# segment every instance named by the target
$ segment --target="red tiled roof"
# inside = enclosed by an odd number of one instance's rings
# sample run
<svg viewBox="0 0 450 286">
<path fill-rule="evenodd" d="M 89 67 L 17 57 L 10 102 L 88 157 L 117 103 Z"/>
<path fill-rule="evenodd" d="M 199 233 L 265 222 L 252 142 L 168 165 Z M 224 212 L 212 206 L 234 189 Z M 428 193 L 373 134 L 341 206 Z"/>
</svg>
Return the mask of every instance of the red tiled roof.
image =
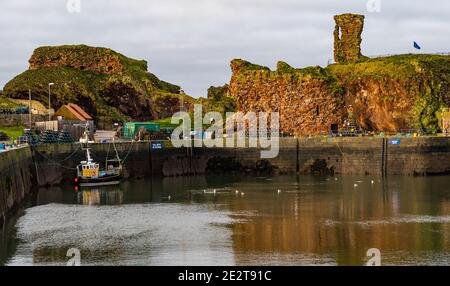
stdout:
<svg viewBox="0 0 450 286">
<path fill-rule="evenodd" d="M 68 109 L 72 115 L 73 115 L 78 119 L 81 121 L 86 121 L 86 119 L 73 108 L 69 105 L 65 105 L 64 107 Z"/>
<path fill-rule="evenodd" d="M 75 104 L 70 103 L 68 104 L 63 106 L 59 109 L 61 110 L 65 108 L 76 118 L 81 121 L 84 121 L 93 120 L 91 116 L 86 113 L 82 108 Z M 58 114 L 59 110 L 55 113 Z"/>
<path fill-rule="evenodd" d="M 78 105 L 71 103 L 69 103 L 68 106 L 72 107 L 72 108 L 77 111 L 76 112 L 80 114 L 85 120 L 93 120 L 93 118 L 88 114 L 80 107 Z"/>
</svg>

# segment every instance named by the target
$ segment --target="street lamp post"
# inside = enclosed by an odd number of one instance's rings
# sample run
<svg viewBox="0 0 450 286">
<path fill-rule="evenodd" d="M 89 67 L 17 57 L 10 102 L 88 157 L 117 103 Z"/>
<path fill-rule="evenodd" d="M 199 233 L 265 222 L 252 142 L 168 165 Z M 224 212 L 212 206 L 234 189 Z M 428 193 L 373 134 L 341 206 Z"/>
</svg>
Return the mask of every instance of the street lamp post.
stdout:
<svg viewBox="0 0 450 286">
<path fill-rule="evenodd" d="M 48 121 L 51 121 L 51 116 L 50 112 L 51 106 L 51 86 L 55 85 L 54 84 L 53 82 L 48 84 Z"/>
<path fill-rule="evenodd" d="M 32 117 L 31 113 L 32 109 L 31 96 L 31 89 L 29 89 L 29 127 L 31 131 L 32 127 Z"/>
</svg>

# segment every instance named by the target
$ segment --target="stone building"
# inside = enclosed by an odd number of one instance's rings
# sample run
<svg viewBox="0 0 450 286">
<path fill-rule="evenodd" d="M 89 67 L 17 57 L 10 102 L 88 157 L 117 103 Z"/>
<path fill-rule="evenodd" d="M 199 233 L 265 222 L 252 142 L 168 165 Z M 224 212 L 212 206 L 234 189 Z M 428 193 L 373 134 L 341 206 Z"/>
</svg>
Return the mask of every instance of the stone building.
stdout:
<svg viewBox="0 0 450 286">
<path fill-rule="evenodd" d="M 86 126 L 88 127 L 89 135 L 92 139 L 95 132 L 95 124 L 93 118 L 80 107 L 78 105 L 71 103 L 68 104 L 63 106 L 54 113 L 52 121 L 46 121 L 36 122 L 35 125 L 36 129 L 43 131 L 48 130 L 55 131 L 59 131 L 63 130 L 68 131 L 75 140 L 83 136 Z"/>
<path fill-rule="evenodd" d="M 93 118 L 82 109 L 82 108 L 75 104 L 71 103 L 64 105 L 58 110 L 57 110 L 53 116 L 54 120 L 60 118 L 65 120 L 80 121 L 84 122 L 93 121 Z"/>
<path fill-rule="evenodd" d="M 344 14 L 342 15 L 336 15 L 334 19 L 336 23 L 334 34 L 334 55 L 336 63 L 349 63 L 356 62 L 362 58 L 361 50 L 361 44 L 362 40 L 361 35 L 363 31 L 364 25 L 364 21 L 365 17 L 363 15 L 349 14 Z"/>
</svg>

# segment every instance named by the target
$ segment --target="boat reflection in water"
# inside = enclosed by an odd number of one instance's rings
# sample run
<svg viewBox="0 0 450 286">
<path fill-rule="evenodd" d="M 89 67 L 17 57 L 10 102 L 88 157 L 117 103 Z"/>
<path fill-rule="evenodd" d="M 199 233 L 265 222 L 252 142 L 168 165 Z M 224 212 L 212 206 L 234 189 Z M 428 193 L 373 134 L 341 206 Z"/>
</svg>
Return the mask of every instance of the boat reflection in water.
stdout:
<svg viewBox="0 0 450 286">
<path fill-rule="evenodd" d="M 123 204 L 123 192 L 119 186 L 108 186 L 92 188 L 84 188 L 77 192 L 77 200 L 78 204 L 87 205 L 119 205 Z"/>
</svg>

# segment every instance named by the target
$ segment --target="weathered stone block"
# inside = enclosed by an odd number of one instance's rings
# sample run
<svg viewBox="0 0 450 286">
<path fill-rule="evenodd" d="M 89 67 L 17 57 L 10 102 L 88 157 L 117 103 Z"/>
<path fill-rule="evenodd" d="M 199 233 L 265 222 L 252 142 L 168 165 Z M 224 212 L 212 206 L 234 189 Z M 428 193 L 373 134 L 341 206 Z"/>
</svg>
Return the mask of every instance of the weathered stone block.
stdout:
<svg viewBox="0 0 450 286">
<path fill-rule="evenodd" d="M 361 44 L 362 40 L 361 35 L 363 30 L 364 24 L 364 15 L 346 14 L 342 15 L 338 15 L 334 17 L 336 24 L 334 35 L 334 55 L 336 63 L 347 63 L 356 62 L 362 57 L 361 50 Z"/>
</svg>

